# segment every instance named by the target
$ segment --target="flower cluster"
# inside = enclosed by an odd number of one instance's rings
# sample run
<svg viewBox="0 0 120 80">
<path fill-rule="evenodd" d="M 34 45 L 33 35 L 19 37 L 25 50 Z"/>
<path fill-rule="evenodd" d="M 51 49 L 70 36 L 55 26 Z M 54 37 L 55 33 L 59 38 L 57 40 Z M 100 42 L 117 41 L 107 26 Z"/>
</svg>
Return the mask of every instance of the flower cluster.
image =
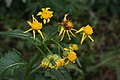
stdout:
<svg viewBox="0 0 120 80">
<path fill-rule="evenodd" d="M 34 16 L 33 14 L 32 17 L 32 21 L 33 19 L 32 23 L 29 21 L 26 22 L 32 27 L 30 29 L 24 32 L 25 33 L 29 32 L 29 31 L 33 30 L 33 37 L 35 40 L 35 30 L 39 31 L 37 32 L 40 33 L 41 36 L 44 40 L 44 37 L 41 31 L 42 27 L 42 22 L 38 22 L 38 21 Z M 42 12 L 40 12 L 36 15 L 41 17 L 41 20 L 43 17 L 43 23 L 45 24 L 50 22 L 50 17 L 51 19 L 53 15 L 53 11 L 49 11 L 50 8 L 49 7 L 47 8 L 42 8 Z"/>
<path fill-rule="evenodd" d="M 57 68 L 65 65 L 64 59 L 59 56 L 60 55 L 54 54 L 53 55 L 51 54 L 49 55 L 48 55 L 44 58 L 43 59 L 40 65 L 40 67 L 45 68 L 54 68 L 59 69 Z"/>
<path fill-rule="evenodd" d="M 69 48 L 64 48 L 63 57 L 58 56 L 60 55 L 55 54 L 51 55 L 47 55 L 47 57 L 43 58 L 42 63 L 41 61 L 40 67 L 45 68 L 53 68 L 57 69 L 62 66 L 66 65 L 70 62 L 71 62 L 75 63 L 75 61 L 77 57 L 77 55 L 74 51 L 74 50 L 78 50 L 78 48 L 77 44 L 71 44 L 70 43 Z"/>
<path fill-rule="evenodd" d="M 81 41 L 80 42 L 81 45 L 87 36 L 88 36 L 88 39 L 89 37 L 91 41 L 94 42 L 94 41 L 91 36 L 93 32 L 93 30 L 91 26 L 89 25 L 86 26 L 81 28 L 78 30 L 74 29 L 74 26 L 71 20 L 69 19 L 67 19 L 68 14 L 65 14 L 63 21 L 59 23 L 61 28 L 60 27 L 59 36 L 61 36 L 61 42 L 63 39 L 66 32 L 67 35 L 69 40 L 71 40 L 71 36 L 76 37 L 75 34 L 76 33 L 81 33 L 83 34 L 82 37 Z M 42 22 L 38 22 L 38 20 L 33 16 L 35 15 L 32 15 L 32 19 L 33 21 L 32 22 L 28 21 L 26 22 L 32 27 L 30 29 L 24 32 L 25 33 L 29 32 L 29 31 L 33 30 L 33 37 L 35 40 L 35 30 L 39 31 L 37 32 L 40 33 L 41 36 L 44 40 L 44 37 L 41 31 L 42 27 Z M 52 10 L 51 12 L 49 7 L 45 8 L 42 8 L 42 11 L 37 14 L 38 17 L 39 15 L 42 20 L 43 18 L 43 23 L 45 24 L 50 22 L 50 18 L 54 17 L 53 16 L 53 12 Z M 73 30 L 75 33 L 72 32 Z"/>
<path fill-rule="evenodd" d="M 91 26 L 89 25 L 86 26 L 81 28 L 78 30 L 74 29 L 73 27 L 74 27 L 72 22 L 70 22 L 72 21 L 66 18 L 68 15 L 69 14 L 65 14 L 63 21 L 64 22 L 59 23 L 61 24 L 61 28 L 59 32 L 59 36 L 61 36 L 62 34 L 61 41 L 62 41 L 64 37 L 64 36 L 66 32 L 70 41 L 71 39 L 71 37 L 69 36 L 73 36 L 76 37 L 74 33 L 71 31 L 75 31 L 75 33 L 83 33 L 82 38 L 80 43 L 81 45 L 87 36 L 91 39 L 92 42 L 94 42 L 94 41 L 91 36 L 93 32 L 93 30 Z M 70 35 L 70 34 L 71 34 L 72 35 Z"/>
<path fill-rule="evenodd" d="M 63 49 L 62 48 L 63 52 L 62 58 L 60 55 L 54 54 L 53 53 L 48 55 L 42 59 L 41 64 L 40 63 L 39 67 L 46 68 L 53 68 L 57 69 L 62 66 L 66 65 L 71 62 L 74 63 L 75 63 L 75 62 L 77 58 L 77 52 L 76 54 L 75 50 L 78 50 L 78 45 L 76 44 L 69 44 L 69 47 Z M 60 42 L 61 41 L 63 40 L 65 35 L 67 35 L 69 40 L 71 40 L 71 37 L 76 37 L 76 35 L 74 34 L 78 33 L 82 33 L 82 38 L 80 42 L 81 45 L 87 36 L 93 43 L 94 41 L 91 36 L 93 32 L 93 30 L 91 26 L 89 25 L 87 25 L 83 27 L 78 30 L 75 29 L 72 20 L 68 19 L 67 18 L 68 14 L 69 13 L 65 14 L 62 22 L 59 22 L 60 28 L 58 37 L 59 36 L 61 36 Z M 40 20 L 41 19 L 43 20 L 40 22 L 36 19 L 34 15 L 32 15 L 32 22 L 28 21 L 27 22 L 31 27 L 30 29 L 24 32 L 25 33 L 30 32 L 28 31 L 33 31 L 33 38 L 35 41 L 35 33 L 36 29 L 37 31 L 40 35 L 42 38 L 43 39 L 44 39 L 44 35 L 42 31 L 43 25 L 49 23 L 51 18 L 53 17 L 53 12 L 52 10 L 51 12 L 49 7 L 45 8 L 41 8 L 43 9 L 39 12 L 38 12 L 37 16 L 40 16 Z M 49 50 L 48 50 L 48 51 L 52 52 Z"/>
</svg>

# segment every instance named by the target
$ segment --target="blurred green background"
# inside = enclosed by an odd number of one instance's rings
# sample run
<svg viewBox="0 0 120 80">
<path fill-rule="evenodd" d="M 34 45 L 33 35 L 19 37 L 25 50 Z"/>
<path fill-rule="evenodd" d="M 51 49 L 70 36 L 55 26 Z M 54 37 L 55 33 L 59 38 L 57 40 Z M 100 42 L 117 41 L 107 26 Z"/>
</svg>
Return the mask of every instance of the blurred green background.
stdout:
<svg viewBox="0 0 120 80">
<path fill-rule="evenodd" d="M 92 36 L 95 41 L 93 44 L 88 38 L 83 44 L 84 45 L 79 45 L 79 49 L 77 52 L 79 58 L 82 64 L 83 68 L 82 67 L 83 72 L 78 71 L 71 68 L 70 67 L 69 71 L 73 79 L 74 80 L 120 80 L 120 29 L 120 0 L 0 0 L 0 31 L 11 31 L 17 29 L 26 30 L 30 28 L 28 24 L 26 22 L 27 20 L 31 20 L 31 16 L 32 14 L 36 14 L 44 7 L 50 7 L 54 12 L 54 16 L 51 20 L 50 24 L 47 24 L 47 26 L 56 26 L 56 30 L 58 28 L 57 23 L 57 22 L 61 22 L 63 18 L 65 13 L 69 13 L 69 18 L 72 19 L 75 28 L 78 29 L 83 26 L 89 24 L 93 27 L 94 31 L 94 33 Z M 24 54 L 23 55 L 23 56 L 25 60 L 29 60 L 29 56 L 35 52 L 34 48 L 25 40 L 20 39 L 16 38 L 13 38 L 5 36 L 0 36 L 0 56 L 4 55 L 4 53 L 15 48 Z M 68 42 L 64 40 L 64 43 L 68 44 L 69 43 L 75 43 L 79 44 L 79 43 L 81 36 L 78 35 L 79 37 Z"/>
</svg>

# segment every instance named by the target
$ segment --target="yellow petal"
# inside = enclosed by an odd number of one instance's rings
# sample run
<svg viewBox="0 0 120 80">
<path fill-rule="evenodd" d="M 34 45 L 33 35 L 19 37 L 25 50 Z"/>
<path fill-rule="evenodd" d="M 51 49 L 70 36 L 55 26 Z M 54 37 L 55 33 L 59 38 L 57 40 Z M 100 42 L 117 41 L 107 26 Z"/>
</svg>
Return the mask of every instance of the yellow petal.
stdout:
<svg viewBox="0 0 120 80">
<path fill-rule="evenodd" d="M 87 36 L 87 35 L 84 34 L 86 33 L 83 33 L 82 38 L 80 44 L 84 43 L 83 42 Z"/>
<path fill-rule="evenodd" d="M 42 14 L 40 11 L 37 15 L 38 16 Z"/>
<path fill-rule="evenodd" d="M 36 18 L 35 19 L 34 15 L 32 15 L 33 23 L 34 21 L 38 22 Z"/>
<path fill-rule="evenodd" d="M 69 59 L 65 64 L 66 66 L 69 62 Z"/>
<path fill-rule="evenodd" d="M 88 36 L 93 43 L 94 41 L 91 36 Z"/>
<path fill-rule="evenodd" d="M 29 21 L 26 22 L 31 26 L 33 24 Z"/>
<path fill-rule="evenodd" d="M 44 9 L 46 8 L 42 8 L 42 11 L 46 10 Z"/>
<path fill-rule="evenodd" d="M 39 29 L 38 31 L 43 39 L 44 39 L 44 37 L 41 31 Z"/>
<path fill-rule="evenodd" d="M 50 68 L 55 68 L 55 66 L 51 66 Z"/>
<path fill-rule="evenodd" d="M 72 29 L 70 30 L 77 31 L 76 29 Z"/>
<path fill-rule="evenodd" d="M 64 27 L 62 25 L 59 33 L 59 37 L 61 35 L 64 29 Z"/>
<path fill-rule="evenodd" d="M 64 37 L 65 31 L 64 29 L 63 32 L 60 42 L 61 41 L 62 41 Z"/>
<path fill-rule="evenodd" d="M 46 19 L 43 19 L 43 23 L 46 24 Z"/>
<path fill-rule="evenodd" d="M 69 40 L 71 40 L 70 35 L 68 31 L 69 30 L 66 31 L 68 36 Z"/>
<path fill-rule="evenodd" d="M 32 28 L 29 29 L 23 33 L 26 33 L 32 30 Z"/>
<path fill-rule="evenodd" d="M 83 31 L 84 27 L 80 28 L 76 33 L 78 33 L 82 31 Z"/>
<path fill-rule="evenodd" d="M 50 13 L 53 13 L 53 11 L 50 11 Z"/>
<path fill-rule="evenodd" d="M 50 21 L 49 17 L 47 20 L 47 23 L 51 22 Z"/>
<path fill-rule="evenodd" d="M 63 21 L 66 21 L 67 20 L 66 16 L 67 18 L 68 14 L 65 14 Z"/>
<path fill-rule="evenodd" d="M 33 30 L 33 37 L 35 40 L 35 30 Z"/>
<path fill-rule="evenodd" d="M 64 48 L 64 50 L 71 50 L 68 48 Z"/>
<path fill-rule="evenodd" d="M 46 10 L 47 10 L 51 8 L 47 7 Z"/>
<path fill-rule="evenodd" d="M 72 36 L 76 37 L 72 32 L 70 29 L 69 32 L 70 32 Z"/>
</svg>

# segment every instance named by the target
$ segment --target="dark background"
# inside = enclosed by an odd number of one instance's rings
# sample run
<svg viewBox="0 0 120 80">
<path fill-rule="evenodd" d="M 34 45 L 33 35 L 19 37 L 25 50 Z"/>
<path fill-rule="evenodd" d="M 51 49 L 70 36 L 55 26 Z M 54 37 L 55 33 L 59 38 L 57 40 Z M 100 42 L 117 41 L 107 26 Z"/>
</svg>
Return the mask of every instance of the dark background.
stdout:
<svg viewBox="0 0 120 80">
<path fill-rule="evenodd" d="M 72 76 L 73 80 L 120 80 L 120 29 L 120 0 L 0 0 L 0 31 L 11 31 L 17 29 L 26 30 L 30 28 L 26 21 L 31 19 L 31 15 L 33 14 L 37 14 L 43 7 L 50 7 L 54 12 L 54 16 L 51 20 L 51 22 L 46 26 L 56 26 L 57 29 L 56 23 L 62 21 L 63 17 L 65 13 L 69 13 L 69 18 L 72 19 L 75 28 L 77 29 L 88 24 L 92 26 L 94 30 L 94 32 L 92 36 L 95 41 L 93 44 L 88 38 L 83 44 L 84 45 L 79 45 L 79 49 L 77 52 L 79 58 L 82 64 L 83 68 L 82 67 L 83 73 L 80 73 L 80 71 L 72 69 L 69 69 L 70 73 Z M 15 48 L 23 53 L 23 56 L 25 60 L 29 60 L 29 55 L 34 53 L 34 51 L 35 51 L 27 41 L 16 38 L 13 38 L 4 36 L 0 36 L 0 56 L 4 55 L 4 53 L 11 49 Z M 76 38 L 78 39 L 73 39 L 72 43 L 76 43 L 76 42 L 80 41 L 80 38 Z M 64 40 L 64 42 L 68 42 L 66 41 Z"/>
</svg>

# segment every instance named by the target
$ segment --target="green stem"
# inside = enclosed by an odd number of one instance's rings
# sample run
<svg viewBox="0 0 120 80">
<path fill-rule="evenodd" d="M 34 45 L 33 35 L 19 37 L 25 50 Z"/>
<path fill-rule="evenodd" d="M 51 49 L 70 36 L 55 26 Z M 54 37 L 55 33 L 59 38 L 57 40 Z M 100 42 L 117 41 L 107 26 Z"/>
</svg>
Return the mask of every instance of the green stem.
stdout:
<svg viewBox="0 0 120 80">
<path fill-rule="evenodd" d="M 38 70 L 40 67 L 38 66 L 37 68 L 33 69 L 30 73 L 30 74 Z"/>
<path fill-rule="evenodd" d="M 60 47 L 62 51 L 64 51 L 63 47 L 56 41 L 52 39 L 50 40 L 52 41 L 58 45 Z"/>
<path fill-rule="evenodd" d="M 53 54 L 51 50 L 44 44 L 43 44 L 45 48 L 49 51 L 50 54 Z"/>
<path fill-rule="evenodd" d="M 42 50 L 37 46 L 36 47 L 39 51 L 40 52 L 34 59 L 30 64 L 30 67 L 29 64 L 26 72 L 25 79 L 26 80 L 28 80 L 28 76 L 32 66 L 38 61 L 41 55 L 40 53 L 42 53 L 46 58 L 46 56 Z"/>
<path fill-rule="evenodd" d="M 42 50 L 37 46 L 36 47 L 39 51 L 40 52 L 45 56 L 46 56 Z"/>
</svg>

